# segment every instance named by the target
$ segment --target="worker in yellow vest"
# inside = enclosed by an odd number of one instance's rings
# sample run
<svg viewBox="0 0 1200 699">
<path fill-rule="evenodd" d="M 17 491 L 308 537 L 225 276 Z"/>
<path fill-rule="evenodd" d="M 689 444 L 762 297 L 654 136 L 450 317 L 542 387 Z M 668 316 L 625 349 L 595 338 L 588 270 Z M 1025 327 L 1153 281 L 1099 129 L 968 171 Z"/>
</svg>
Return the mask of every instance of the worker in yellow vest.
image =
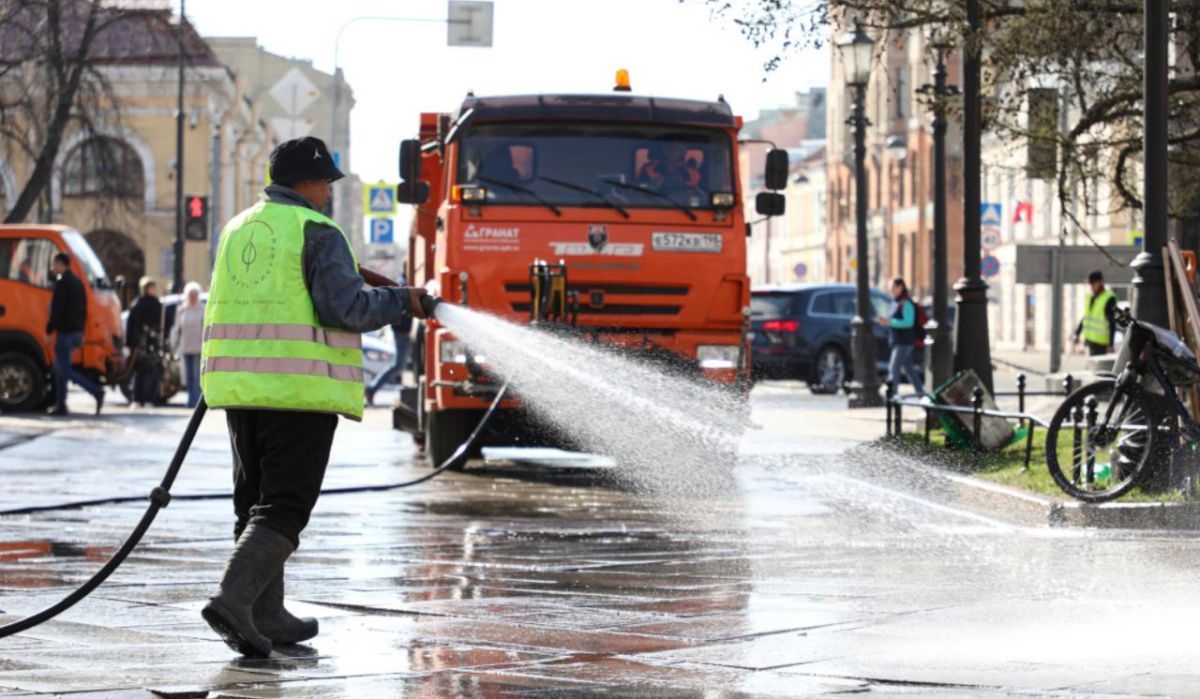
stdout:
<svg viewBox="0 0 1200 699">
<path fill-rule="evenodd" d="M 1074 341 L 1077 345 L 1082 339 L 1086 345 L 1089 355 L 1094 356 L 1107 354 L 1112 350 L 1115 339 L 1115 311 L 1117 307 L 1116 295 L 1106 287 L 1103 275 L 1100 271 L 1093 271 L 1088 278 L 1091 289 L 1091 293 L 1085 301 L 1084 315 L 1074 333 Z"/>
<path fill-rule="evenodd" d="M 202 616 L 230 647 L 248 657 L 267 657 L 274 645 L 298 643 L 317 635 L 317 620 L 296 618 L 284 608 L 283 566 L 296 547 L 320 492 L 339 415 L 361 420 L 364 402 L 361 333 L 401 322 L 407 316 L 428 317 L 437 301 L 414 287 L 365 289 L 350 242 L 338 225 L 322 213 L 331 201 L 330 183 L 343 177 L 322 140 L 310 137 L 283 142 L 270 154 L 269 184 L 261 201 L 229 221 L 221 235 L 203 323 L 201 388 L 208 406 L 225 409 L 234 462 L 235 547 L 229 557 L 217 594 L 203 607 Z"/>
</svg>

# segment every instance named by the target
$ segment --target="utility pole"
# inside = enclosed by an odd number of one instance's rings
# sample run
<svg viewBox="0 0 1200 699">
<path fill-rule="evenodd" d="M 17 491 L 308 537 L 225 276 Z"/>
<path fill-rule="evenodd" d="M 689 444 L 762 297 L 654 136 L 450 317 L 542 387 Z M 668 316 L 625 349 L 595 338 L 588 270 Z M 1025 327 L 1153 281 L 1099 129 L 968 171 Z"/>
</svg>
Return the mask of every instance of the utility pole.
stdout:
<svg viewBox="0 0 1200 699">
<path fill-rule="evenodd" d="M 184 133 L 185 112 L 184 110 L 185 72 L 187 58 L 184 33 L 186 0 L 181 0 L 178 33 L 179 58 L 178 65 L 178 82 L 176 128 L 176 149 L 175 236 L 173 248 L 173 278 L 171 289 L 173 293 L 180 293 L 184 284 Z"/>
<path fill-rule="evenodd" d="M 1144 50 L 1143 151 L 1144 165 L 1143 204 L 1144 226 L 1142 251 L 1130 265 L 1136 272 L 1133 282 L 1135 288 L 1134 315 L 1140 320 L 1162 326 L 1168 326 L 1164 265 L 1161 252 L 1167 241 L 1168 182 L 1168 15 L 1167 0 L 1144 0 Z"/>
<path fill-rule="evenodd" d="M 954 371 L 973 370 L 988 391 L 994 389 L 990 352 L 990 335 L 988 330 L 987 285 L 981 275 L 981 51 L 979 34 L 982 27 L 980 0 L 965 0 L 968 31 L 962 54 L 963 116 L 963 159 L 964 167 L 963 190 L 963 248 L 964 276 L 956 284 L 958 310 L 955 329 L 955 338 Z"/>
</svg>

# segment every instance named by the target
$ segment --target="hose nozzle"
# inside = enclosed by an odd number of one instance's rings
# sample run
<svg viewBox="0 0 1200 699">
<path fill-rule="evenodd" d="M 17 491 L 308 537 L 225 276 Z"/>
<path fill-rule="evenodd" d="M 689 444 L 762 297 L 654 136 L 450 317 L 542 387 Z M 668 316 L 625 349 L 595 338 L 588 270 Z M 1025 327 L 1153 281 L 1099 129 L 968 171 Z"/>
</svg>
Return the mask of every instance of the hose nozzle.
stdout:
<svg viewBox="0 0 1200 699">
<path fill-rule="evenodd" d="M 422 295 L 419 301 L 425 317 L 430 318 L 434 317 L 436 307 L 444 301 L 440 296 L 426 295 Z"/>
</svg>

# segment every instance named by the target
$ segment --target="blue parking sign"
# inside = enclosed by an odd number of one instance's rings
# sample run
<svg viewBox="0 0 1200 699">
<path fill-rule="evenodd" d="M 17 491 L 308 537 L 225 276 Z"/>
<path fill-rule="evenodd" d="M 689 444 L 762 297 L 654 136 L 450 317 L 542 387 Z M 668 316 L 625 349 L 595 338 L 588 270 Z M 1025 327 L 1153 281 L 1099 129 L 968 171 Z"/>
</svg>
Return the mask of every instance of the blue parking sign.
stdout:
<svg viewBox="0 0 1200 699">
<path fill-rule="evenodd" d="M 394 244 L 394 223 L 393 219 L 387 218 L 376 218 L 371 220 L 370 229 L 370 242 L 374 244 Z"/>
</svg>

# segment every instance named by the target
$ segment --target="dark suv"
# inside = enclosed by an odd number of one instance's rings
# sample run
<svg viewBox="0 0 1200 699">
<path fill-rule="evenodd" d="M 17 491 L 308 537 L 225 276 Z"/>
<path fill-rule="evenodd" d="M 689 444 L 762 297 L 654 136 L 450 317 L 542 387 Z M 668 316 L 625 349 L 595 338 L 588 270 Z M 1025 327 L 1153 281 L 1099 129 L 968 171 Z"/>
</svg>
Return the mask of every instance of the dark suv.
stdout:
<svg viewBox="0 0 1200 699">
<path fill-rule="evenodd" d="M 806 381 L 814 393 L 835 394 L 851 377 L 853 365 L 850 352 L 850 324 L 855 311 L 855 286 L 847 284 L 795 284 L 755 287 L 752 291 L 752 373 L 757 378 L 785 378 Z M 889 350 L 886 330 L 875 323 L 877 370 L 885 374 Z M 883 291 L 871 289 L 875 317 L 887 314 L 892 300 Z"/>
</svg>

